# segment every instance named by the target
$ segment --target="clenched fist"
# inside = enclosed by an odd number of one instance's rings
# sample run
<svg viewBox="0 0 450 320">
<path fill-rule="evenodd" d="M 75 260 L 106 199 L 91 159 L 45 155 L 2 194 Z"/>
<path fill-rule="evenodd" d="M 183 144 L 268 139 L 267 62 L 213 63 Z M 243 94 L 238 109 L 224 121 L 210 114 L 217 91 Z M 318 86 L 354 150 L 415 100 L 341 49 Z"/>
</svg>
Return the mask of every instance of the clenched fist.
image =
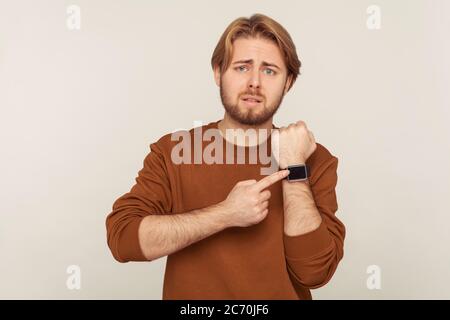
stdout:
<svg viewBox="0 0 450 320">
<path fill-rule="evenodd" d="M 268 213 L 269 199 L 271 195 L 270 190 L 263 190 L 271 185 L 284 178 L 289 174 L 289 170 L 281 170 L 263 178 L 257 182 L 255 179 L 241 181 L 236 184 L 230 192 L 225 200 L 220 203 L 226 216 L 225 219 L 229 227 L 247 227 L 258 223 L 264 219 Z"/>
<path fill-rule="evenodd" d="M 298 121 L 298 122 L 288 125 L 288 127 L 281 127 L 272 131 L 272 152 L 280 168 L 285 168 L 289 165 L 304 164 L 309 157 L 316 149 L 316 143 L 312 132 L 308 130 L 306 123 L 302 121 Z"/>
</svg>

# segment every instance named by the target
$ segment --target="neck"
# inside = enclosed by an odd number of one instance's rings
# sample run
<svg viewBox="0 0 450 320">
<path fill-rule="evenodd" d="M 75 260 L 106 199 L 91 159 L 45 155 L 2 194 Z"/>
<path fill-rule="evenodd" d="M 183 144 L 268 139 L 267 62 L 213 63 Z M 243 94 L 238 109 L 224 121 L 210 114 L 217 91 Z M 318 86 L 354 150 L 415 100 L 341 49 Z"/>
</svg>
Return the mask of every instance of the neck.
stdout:
<svg viewBox="0 0 450 320">
<path fill-rule="evenodd" d="M 257 125 L 249 125 L 243 124 L 238 122 L 233 119 L 225 112 L 224 118 L 218 123 L 218 128 L 220 132 L 224 139 L 233 144 L 240 146 L 251 146 L 255 145 L 253 141 L 249 139 L 249 135 L 244 133 L 249 129 L 254 129 L 256 132 L 257 143 L 258 145 L 264 142 L 271 133 L 273 127 L 272 122 L 272 117 L 265 122 L 261 124 Z M 231 129 L 232 134 L 231 137 L 226 135 L 227 129 Z M 261 131 L 261 138 L 260 135 L 260 129 L 266 129 Z M 246 141 L 244 145 L 242 145 L 242 141 Z M 243 131 L 244 136 L 243 138 L 243 134 L 239 131 Z M 237 131 L 236 129 L 242 129 Z"/>
</svg>

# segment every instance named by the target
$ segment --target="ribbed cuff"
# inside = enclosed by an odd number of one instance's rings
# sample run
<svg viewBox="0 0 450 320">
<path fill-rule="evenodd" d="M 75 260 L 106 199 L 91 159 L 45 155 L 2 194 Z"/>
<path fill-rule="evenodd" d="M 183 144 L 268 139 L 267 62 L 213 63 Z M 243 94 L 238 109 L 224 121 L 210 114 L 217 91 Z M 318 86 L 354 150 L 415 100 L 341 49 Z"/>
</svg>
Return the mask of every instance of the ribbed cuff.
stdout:
<svg viewBox="0 0 450 320">
<path fill-rule="evenodd" d="M 332 243 L 332 238 L 324 221 L 323 220 L 317 229 L 302 235 L 295 236 L 291 236 L 284 234 L 284 242 L 285 252 L 286 258 L 296 260 L 300 260 L 309 258 L 314 256 L 324 251 L 329 248 Z"/>
<path fill-rule="evenodd" d="M 140 217 L 135 219 L 126 226 L 121 232 L 120 238 L 118 242 L 118 255 L 123 262 L 132 261 L 148 261 L 144 255 L 141 249 L 139 241 L 139 226 L 144 217 Z"/>
</svg>

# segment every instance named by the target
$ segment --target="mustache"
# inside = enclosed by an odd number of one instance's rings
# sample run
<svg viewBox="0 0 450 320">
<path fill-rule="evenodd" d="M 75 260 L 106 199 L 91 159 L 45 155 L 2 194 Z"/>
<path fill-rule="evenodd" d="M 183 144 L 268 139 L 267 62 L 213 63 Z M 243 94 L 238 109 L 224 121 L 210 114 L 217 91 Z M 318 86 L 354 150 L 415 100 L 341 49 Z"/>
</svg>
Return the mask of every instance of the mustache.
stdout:
<svg viewBox="0 0 450 320">
<path fill-rule="evenodd" d="M 265 96 L 259 92 L 254 92 L 256 91 L 251 92 L 247 92 L 249 91 L 242 93 L 239 95 L 240 97 L 248 95 L 258 97 L 256 98 L 260 98 L 265 99 Z"/>
</svg>

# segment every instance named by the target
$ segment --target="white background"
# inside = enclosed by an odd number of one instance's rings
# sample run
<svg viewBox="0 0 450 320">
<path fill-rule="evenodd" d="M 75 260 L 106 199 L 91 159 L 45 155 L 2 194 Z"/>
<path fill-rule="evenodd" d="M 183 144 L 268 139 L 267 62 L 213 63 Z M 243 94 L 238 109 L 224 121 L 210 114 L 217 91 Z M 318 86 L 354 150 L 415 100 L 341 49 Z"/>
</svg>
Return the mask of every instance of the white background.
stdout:
<svg viewBox="0 0 450 320">
<path fill-rule="evenodd" d="M 130 189 L 152 142 L 165 134 L 180 128 L 191 128 L 195 120 L 207 123 L 222 118 L 223 110 L 210 65 L 211 54 L 221 34 L 233 19 L 259 12 L 274 18 L 288 30 L 296 45 L 302 64 L 301 75 L 276 115 L 273 123 L 280 127 L 299 120 L 305 121 L 317 140 L 339 158 L 337 194 L 339 206 L 337 214 L 346 226 L 345 256 L 332 279 L 325 287 L 312 291 L 314 299 L 389 299 L 450 298 L 449 202 L 450 160 L 450 95 L 447 91 L 450 83 L 449 0 L 372 1 L 358 0 L 332 1 L 80 1 L 2 1 L 0 5 L 0 137 L 1 141 L 0 192 L 0 298 L 110 299 L 161 299 L 165 258 L 149 263 L 118 263 L 112 257 L 106 243 L 105 219 L 115 200 Z M 81 30 L 68 30 L 66 9 L 71 3 L 81 8 Z M 69 290 L 66 285 L 68 265 L 78 265 L 81 269 L 81 290 Z M 381 8 L 381 30 L 369 30 L 366 24 L 370 4 Z M 369 290 L 366 284 L 370 264 L 381 268 L 381 290 Z"/>
</svg>

